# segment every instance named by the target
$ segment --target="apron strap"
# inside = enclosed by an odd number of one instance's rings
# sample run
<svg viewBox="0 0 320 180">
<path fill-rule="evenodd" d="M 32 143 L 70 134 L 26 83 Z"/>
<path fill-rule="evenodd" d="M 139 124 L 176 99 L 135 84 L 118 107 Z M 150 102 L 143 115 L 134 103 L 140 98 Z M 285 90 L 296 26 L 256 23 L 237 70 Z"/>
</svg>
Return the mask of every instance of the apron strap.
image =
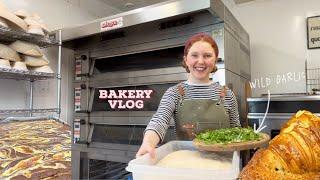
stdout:
<svg viewBox="0 0 320 180">
<path fill-rule="evenodd" d="M 219 104 L 223 101 L 226 95 L 227 91 L 227 87 L 224 85 L 222 88 L 220 95 L 219 102 Z M 178 92 L 181 96 L 183 100 L 185 93 L 182 82 L 180 83 L 179 83 L 177 87 L 178 88 Z"/>
<path fill-rule="evenodd" d="M 222 101 L 223 103 L 227 92 L 225 91 L 227 91 L 227 87 L 225 86 L 223 86 L 221 90 L 220 96 L 219 99 L 217 103 L 217 105 L 221 104 Z"/>
<path fill-rule="evenodd" d="M 220 98 L 223 99 L 225 98 L 227 92 L 227 88 L 228 87 L 224 86 L 223 85 L 222 90 L 220 94 Z"/>
<path fill-rule="evenodd" d="M 182 82 L 178 84 L 178 90 L 179 94 L 183 97 L 185 94 L 183 87 L 183 86 Z"/>
</svg>

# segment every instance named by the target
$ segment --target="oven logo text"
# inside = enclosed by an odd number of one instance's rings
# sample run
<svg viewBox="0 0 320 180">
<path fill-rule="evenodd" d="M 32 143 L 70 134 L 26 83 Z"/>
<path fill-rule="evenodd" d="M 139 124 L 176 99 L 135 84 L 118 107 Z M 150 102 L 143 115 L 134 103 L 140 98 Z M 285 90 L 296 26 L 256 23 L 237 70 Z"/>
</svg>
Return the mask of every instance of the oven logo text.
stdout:
<svg viewBox="0 0 320 180">
<path fill-rule="evenodd" d="M 99 90 L 99 99 L 108 99 L 108 103 L 112 109 L 131 109 L 136 108 L 141 109 L 144 107 L 144 103 L 143 99 L 150 99 L 152 94 L 153 90 Z"/>
<path fill-rule="evenodd" d="M 100 30 L 102 31 L 106 31 L 122 27 L 123 25 L 123 19 L 124 18 L 121 17 L 113 19 L 100 22 Z"/>
</svg>

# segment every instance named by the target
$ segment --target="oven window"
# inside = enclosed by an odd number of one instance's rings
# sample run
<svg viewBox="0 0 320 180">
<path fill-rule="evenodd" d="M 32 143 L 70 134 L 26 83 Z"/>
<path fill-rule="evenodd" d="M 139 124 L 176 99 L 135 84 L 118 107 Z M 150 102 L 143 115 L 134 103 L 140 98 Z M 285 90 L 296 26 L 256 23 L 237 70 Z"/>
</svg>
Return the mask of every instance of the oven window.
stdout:
<svg viewBox="0 0 320 180">
<path fill-rule="evenodd" d="M 184 47 L 178 47 L 147 52 L 133 54 L 121 56 L 111 57 L 109 58 L 99 59 L 95 61 L 95 73 L 102 73 L 120 71 L 127 71 L 144 70 L 162 68 L 181 66 L 182 58 L 183 60 L 183 55 Z"/>
<path fill-rule="evenodd" d="M 95 90 L 94 101 L 92 107 L 92 111 L 156 111 L 163 95 L 168 88 L 175 85 L 177 83 L 168 83 L 166 84 L 156 84 L 136 86 L 132 86 L 111 88 L 100 88 Z"/>
<path fill-rule="evenodd" d="M 141 145 L 143 138 L 143 134 L 146 127 L 147 126 L 137 125 L 107 125 L 95 124 L 94 129 L 92 136 L 92 142 L 107 143 L 123 144 L 136 145 Z M 174 127 L 169 126 L 164 142 L 170 141 L 175 139 Z"/>
</svg>

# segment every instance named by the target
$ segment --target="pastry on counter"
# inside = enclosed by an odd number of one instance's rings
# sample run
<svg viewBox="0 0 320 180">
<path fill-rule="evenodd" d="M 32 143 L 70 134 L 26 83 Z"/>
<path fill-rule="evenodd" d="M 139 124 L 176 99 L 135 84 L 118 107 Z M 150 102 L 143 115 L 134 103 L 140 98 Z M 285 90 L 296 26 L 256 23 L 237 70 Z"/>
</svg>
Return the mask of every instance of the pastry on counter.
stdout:
<svg viewBox="0 0 320 180">
<path fill-rule="evenodd" d="M 264 179 L 268 180 L 281 179 L 289 179 L 293 180 L 297 179 L 306 180 L 320 179 L 320 118 L 308 111 L 299 111 L 287 122 L 281 130 L 279 135 L 272 140 L 271 140 L 267 149 L 264 149 L 257 151 L 249 162 L 240 173 L 240 178 L 244 180 L 249 180 Z"/>
<path fill-rule="evenodd" d="M 35 121 L 13 122 L 1 124 L 0 129 L 0 179 L 71 179 L 71 134 L 69 126 L 53 120 L 43 120 L 39 121 Z"/>
</svg>

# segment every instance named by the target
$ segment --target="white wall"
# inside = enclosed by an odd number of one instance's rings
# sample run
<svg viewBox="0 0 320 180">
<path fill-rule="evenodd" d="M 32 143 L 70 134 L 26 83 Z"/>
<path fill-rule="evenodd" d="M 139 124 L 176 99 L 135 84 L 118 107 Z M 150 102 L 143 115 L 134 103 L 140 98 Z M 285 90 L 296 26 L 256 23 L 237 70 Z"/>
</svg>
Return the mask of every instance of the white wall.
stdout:
<svg viewBox="0 0 320 180">
<path fill-rule="evenodd" d="M 74 94 L 72 94 L 71 90 L 73 79 L 72 80 L 73 74 L 73 70 L 72 72 L 73 67 L 74 53 L 72 50 L 63 48 L 62 52 L 61 79 L 61 120 L 67 122 L 71 123 L 71 116 L 73 112 L 72 100 L 70 97 Z M 52 80 L 38 81 L 34 82 L 34 108 L 57 108 L 57 79 L 50 79 Z M 57 66 L 58 58 L 57 60 L 58 50 L 56 47 L 51 47 L 46 49 L 44 53 L 50 60 L 50 67 L 57 73 Z"/>
<path fill-rule="evenodd" d="M 0 82 L 0 109 L 13 109 L 20 108 L 22 109 L 27 107 L 27 97 L 28 99 L 26 92 L 28 86 L 28 82 L 22 81 L 13 80 L 1 79 Z"/>
<path fill-rule="evenodd" d="M 69 3 L 64 0 L 53 0 L 55 1 L 49 0 L 1 0 L 6 6 L 9 10 L 14 11 L 21 9 L 25 10 L 32 14 L 33 13 L 37 13 L 44 21 L 47 25 L 50 30 L 82 24 L 87 21 L 91 21 L 97 18 L 97 16 L 93 15 L 76 5 L 77 4 Z"/>
<path fill-rule="evenodd" d="M 310 16 L 320 15 L 320 0 L 258 0 L 240 5 L 236 5 L 229 0 L 224 0 L 225 3 L 250 35 L 251 49 L 251 53 L 252 81 L 263 78 L 275 78 L 279 75 L 285 75 L 290 72 L 297 75 L 296 81 L 287 79 L 286 83 L 281 83 L 277 84 L 277 81 L 271 81 L 270 86 L 263 88 L 256 88 L 252 90 L 254 96 L 258 96 L 266 93 L 268 88 L 273 93 L 303 93 L 306 91 L 305 78 L 299 79 L 298 74 L 305 72 L 305 60 L 308 60 L 308 67 L 320 67 L 320 49 L 311 50 L 307 50 L 306 18 Z"/>
</svg>

